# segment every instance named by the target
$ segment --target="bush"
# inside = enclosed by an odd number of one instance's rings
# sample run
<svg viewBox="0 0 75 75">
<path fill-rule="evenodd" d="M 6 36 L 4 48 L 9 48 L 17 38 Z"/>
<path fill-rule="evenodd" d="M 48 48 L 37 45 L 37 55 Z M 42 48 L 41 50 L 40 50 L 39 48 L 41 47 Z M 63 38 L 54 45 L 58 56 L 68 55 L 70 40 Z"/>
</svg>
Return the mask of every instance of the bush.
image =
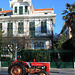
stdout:
<svg viewBox="0 0 75 75">
<path fill-rule="evenodd" d="M 49 55 L 50 55 L 48 50 L 23 50 L 17 54 L 22 57 L 18 59 L 23 60 L 25 60 L 23 61 L 29 62 L 33 61 L 34 58 L 37 62 L 45 62 L 49 61 Z"/>
</svg>

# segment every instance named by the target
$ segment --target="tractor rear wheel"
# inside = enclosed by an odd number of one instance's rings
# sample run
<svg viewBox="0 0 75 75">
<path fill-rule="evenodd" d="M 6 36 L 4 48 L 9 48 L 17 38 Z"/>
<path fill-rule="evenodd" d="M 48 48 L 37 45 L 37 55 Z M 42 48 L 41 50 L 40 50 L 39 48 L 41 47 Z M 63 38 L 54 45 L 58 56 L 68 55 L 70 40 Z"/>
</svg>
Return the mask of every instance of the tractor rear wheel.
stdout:
<svg viewBox="0 0 75 75">
<path fill-rule="evenodd" d="M 41 71 L 37 74 L 40 75 L 47 75 L 49 74 L 45 71 Z"/>
<path fill-rule="evenodd" d="M 26 69 L 24 65 L 18 62 L 14 63 L 8 68 L 8 74 L 11 75 L 26 75 Z"/>
</svg>

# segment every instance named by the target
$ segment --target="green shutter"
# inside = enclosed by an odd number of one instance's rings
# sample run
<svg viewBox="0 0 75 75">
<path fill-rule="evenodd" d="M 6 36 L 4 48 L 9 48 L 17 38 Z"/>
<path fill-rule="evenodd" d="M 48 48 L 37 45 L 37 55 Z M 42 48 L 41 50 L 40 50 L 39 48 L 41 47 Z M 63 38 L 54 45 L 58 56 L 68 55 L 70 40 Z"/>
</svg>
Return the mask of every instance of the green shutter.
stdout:
<svg viewBox="0 0 75 75">
<path fill-rule="evenodd" d="M 41 24 L 41 33 L 47 33 L 47 30 L 46 21 L 42 21 Z"/>
<path fill-rule="evenodd" d="M 19 22 L 18 25 L 18 32 L 19 34 L 23 34 L 24 33 L 24 29 L 23 22 Z"/>
<path fill-rule="evenodd" d="M 35 22 L 33 21 L 34 22 L 30 22 L 29 25 L 29 33 L 31 37 L 34 37 L 35 35 Z"/>
<path fill-rule="evenodd" d="M 0 23 L 0 30 L 2 30 L 2 23 Z"/>
<path fill-rule="evenodd" d="M 19 14 L 23 14 L 23 6 L 20 6 L 19 9 Z"/>
<path fill-rule="evenodd" d="M 8 29 L 7 30 L 8 36 L 13 36 L 13 23 L 8 23 Z"/>
<path fill-rule="evenodd" d="M 41 22 L 41 33 L 43 33 L 43 22 Z"/>
<path fill-rule="evenodd" d="M 25 6 L 25 12 L 29 11 L 28 10 L 28 6 Z"/>
<path fill-rule="evenodd" d="M 15 7 L 15 13 L 17 13 L 17 7 Z"/>
</svg>

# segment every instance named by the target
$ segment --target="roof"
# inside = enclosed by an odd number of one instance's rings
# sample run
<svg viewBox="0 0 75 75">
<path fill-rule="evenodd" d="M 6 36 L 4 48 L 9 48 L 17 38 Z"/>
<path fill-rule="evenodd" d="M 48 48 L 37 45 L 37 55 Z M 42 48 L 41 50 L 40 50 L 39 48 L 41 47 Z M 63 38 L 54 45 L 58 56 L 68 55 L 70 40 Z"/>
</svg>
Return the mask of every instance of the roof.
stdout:
<svg viewBox="0 0 75 75">
<path fill-rule="evenodd" d="M 46 9 L 34 9 L 34 11 L 42 11 L 49 10 L 53 10 L 53 8 L 48 8 Z"/>
<path fill-rule="evenodd" d="M 0 13 L 8 13 L 13 11 L 11 10 L 3 10 L 5 11 L 0 11 Z"/>
</svg>

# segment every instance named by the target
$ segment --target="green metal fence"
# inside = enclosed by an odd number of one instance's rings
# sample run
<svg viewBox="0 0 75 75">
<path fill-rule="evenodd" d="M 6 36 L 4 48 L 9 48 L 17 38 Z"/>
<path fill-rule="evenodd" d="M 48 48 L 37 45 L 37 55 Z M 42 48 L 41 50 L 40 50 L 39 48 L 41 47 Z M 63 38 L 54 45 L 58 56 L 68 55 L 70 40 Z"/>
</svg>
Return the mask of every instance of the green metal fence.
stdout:
<svg viewBox="0 0 75 75">
<path fill-rule="evenodd" d="M 73 54 L 72 50 L 23 50 L 20 52 L 18 52 L 18 55 L 21 57 L 19 59 L 26 61 L 29 61 L 27 62 L 34 60 L 32 59 L 36 59 L 37 62 L 46 62 L 44 61 L 53 62 L 73 62 Z"/>
<path fill-rule="evenodd" d="M 50 67 L 53 68 L 74 68 L 73 55 L 73 54 L 72 50 L 23 50 L 19 52 L 18 53 L 18 57 L 19 55 L 18 60 L 22 60 L 28 62 L 33 62 L 33 58 L 34 60 L 35 58 L 36 62 L 50 62 Z M 5 67 L 9 66 L 12 61 L 11 60 L 13 59 L 8 59 L 8 60 L 7 62 L 5 58 L 4 61 L 2 58 L 1 65 L 2 67 L 6 66 Z"/>
</svg>

